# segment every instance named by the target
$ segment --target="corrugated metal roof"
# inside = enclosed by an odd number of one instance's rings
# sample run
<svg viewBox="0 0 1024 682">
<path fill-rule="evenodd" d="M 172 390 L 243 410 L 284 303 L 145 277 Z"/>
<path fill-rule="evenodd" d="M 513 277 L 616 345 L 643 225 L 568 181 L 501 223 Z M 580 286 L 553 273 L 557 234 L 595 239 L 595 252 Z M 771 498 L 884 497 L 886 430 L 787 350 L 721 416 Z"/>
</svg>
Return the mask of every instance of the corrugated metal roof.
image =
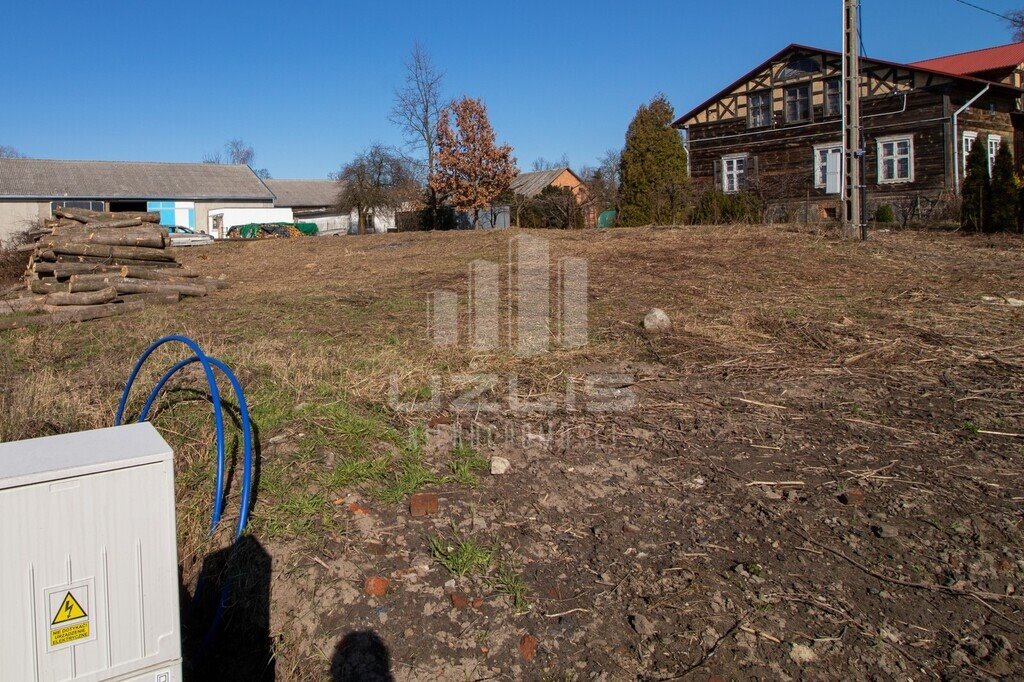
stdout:
<svg viewBox="0 0 1024 682">
<path fill-rule="evenodd" d="M 0 198 L 49 199 L 158 199 L 177 200 L 220 199 L 273 200 L 273 194 L 248 166 L 189 163 L 79 161 L 0 158 Z"/>
<path fill-rule="evenodd" d="M 515 193 L 528 198 L 532 198 L 538 195 L 565 171 L 569 169 L 564 167 L 555 169 L 522 173 L 516 176 L 509 188 Z"/>
<path fill-rule="evenodd" d="M 275 196 L 275 205 L 281 207 L 330 207 L 338 203 L 339 186 L 337 182 L 332 180 L 286 179 L 269 179 L 264 181 L 267 186 Z"/>
<path fill-rule="evenodd" d="M 945 56 L 912 63 L 910 66 L 938 70 L 963 75 L 976 74 L 1016 66 L 1024 63 L 1024 41 L 1011 44 Z"/>
</svg>

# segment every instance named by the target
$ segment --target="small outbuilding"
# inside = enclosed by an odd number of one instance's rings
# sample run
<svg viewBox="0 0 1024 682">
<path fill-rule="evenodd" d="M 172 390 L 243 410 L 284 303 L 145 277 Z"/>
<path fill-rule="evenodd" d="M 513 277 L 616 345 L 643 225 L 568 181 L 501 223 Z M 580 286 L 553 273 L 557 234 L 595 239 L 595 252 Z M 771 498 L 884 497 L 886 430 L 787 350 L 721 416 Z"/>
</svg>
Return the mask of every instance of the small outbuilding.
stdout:
<svg viewBox="0 0 1024 682">
<path fill-rule="evenodd" d="M 349 234 L 357 231 L 358 215 L 355 210 L 343 211 L 339 208 L 339 197 L 340 187 L 338 181 L 326 179 L 269 179 L 264 182 L 275 195 L 275 206 L 292 209 L 296 221 L 316 223 L 321 235 Z M 397 230 L 396 213 L 390 210 L 378 209 L 369 218 L 368 232 L 384 233 Z"/>
</svg>

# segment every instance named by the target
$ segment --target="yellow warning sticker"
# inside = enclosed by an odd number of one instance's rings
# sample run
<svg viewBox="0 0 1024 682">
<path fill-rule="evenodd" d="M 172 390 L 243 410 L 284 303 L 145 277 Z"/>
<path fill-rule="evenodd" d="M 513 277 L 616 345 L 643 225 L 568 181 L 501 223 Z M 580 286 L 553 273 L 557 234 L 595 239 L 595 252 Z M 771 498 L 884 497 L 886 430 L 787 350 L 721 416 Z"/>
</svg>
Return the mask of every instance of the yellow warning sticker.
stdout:
<svg viewBox="0 0 1024 682">
<path fill-rule="evenodd" d="M 93 626 L 94 610 L 97 606 L 93 603 L 94 595 L 94 579 L 90 577 L 77 581 L 44 590 L 43 599 L 45 607 L 41 614 L 46 620 L 39 624 L 46 628 L 49 638 L 42 633 L 41 643 L 45 642 L 47 652 L 53 652 L 68 647 L 78 646 L 96 640 L 96 630 Z"/>
<path fill-rule="evenodd" d="M 72 592 L 68 591 L 56 613 L 50 625 L 57 625 L 82 618 L 86 618 L 87 614 L 75 598 Z M 88 627 L 86 627 L 86 638 L 88 635 Z"/>
<path fill-rule="evenodd" d="M 90 634 L 90 628 L 88 620 L 75 624 L 55 628 L 50 631 L 50 646 L 54 647 L 89 638 Z"/>
</svg>

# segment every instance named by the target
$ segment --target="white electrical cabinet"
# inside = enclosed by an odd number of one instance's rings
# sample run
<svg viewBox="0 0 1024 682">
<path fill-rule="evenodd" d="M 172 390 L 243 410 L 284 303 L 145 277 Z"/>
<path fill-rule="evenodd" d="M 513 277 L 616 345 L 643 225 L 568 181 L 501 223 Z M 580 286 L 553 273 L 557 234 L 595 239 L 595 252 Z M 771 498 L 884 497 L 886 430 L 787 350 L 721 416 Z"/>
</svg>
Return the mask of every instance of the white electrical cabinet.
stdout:
<svg viewBox="0 0 1024 682">
<path fill-rule="evenodd" d="M 181 681 L 181 654 L 172 450 L 149 423 L 137 424 L 10 443 L 0 443 L 0 680 L 55 682 L 64 680 L 175 682 Z"/>
</svg>

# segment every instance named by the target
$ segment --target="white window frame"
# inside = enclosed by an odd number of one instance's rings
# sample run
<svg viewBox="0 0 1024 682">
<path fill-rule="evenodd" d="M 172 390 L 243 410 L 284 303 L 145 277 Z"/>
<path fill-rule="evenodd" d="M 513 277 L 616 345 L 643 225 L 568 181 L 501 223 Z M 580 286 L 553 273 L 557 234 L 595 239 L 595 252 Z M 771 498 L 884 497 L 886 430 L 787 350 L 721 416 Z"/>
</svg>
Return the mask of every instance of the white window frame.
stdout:
<svg viewBox="0 0 1024 682">
<path fill-rule="evenodd" d="M 883 137 L 876 140 L 877 146 L 877 183 L 880 185 L 913 183 L 915 179 L 915 159 L 914 134 Z M 908 162 L 909 176 L 904 178 L 898 177 L 900 156 L 896 152 L 896 146 L 901 142 L 909 142 Z M 883 175 L 883 167 L 885 159 L 883 153 L 884 147 L 889 144 L 893 145 L 894 178 L 885 179 Z"/>
<path fill-rule="evenodd" d="M 962 162 L 962 173 L 963 177 L 966 177 L 968 173 L 968 158 L 978 137 L 978 133 L 973 131 L 963 131 L 961 142 Z"/>
<path fill-rule="evenodd" d="M 988 167 L 989 175 L 991 178 L 994 167 L 995 159 L 1002 145 L 1003 141 L 1002 136 L 995 134 L 989 134 L 987 138 Z"/>
<path fill-rule="evenodd" d="M 774 112 L 774 96 L 772 90 L 759 90 L 748 94 L 748 127 L 755 129 L 767 128 L 773 126 Z M 751 102 L 754 97 L 767 97 L 767 122 L 759 124 L 755 123 L 754 118 L 754 110 Z"/>
<path fill-rule="evenodd" d="M 825 117 L 841 116 L 843 111 L 844 104 L 843 97 L 843 86 L 841 78 L 830 78 L 823 81 L 822 91 L 823 99 L 823 112 Z M 838 102 L 834 110 L 829 104 L 829 85 L 834 84 L 838 86 Z"/>
<path fill-rule="evenodd" d="M 727 194 L 737 194 L 743 191 L 743 187 L 749 170 L 749 154 L 744 153 L 722 156 L 721 164 L 722 191 Z M 743 160 L 744 163 L 742 171 L 736 170 L 734 161 Z M 734 180 L 734 188 L 730 190 L 730 175 Z M 733 161 L 734 169 L 730 172 L 729 165 Z"/>
<path fill-rule="evenodd" d="M 814 187 L 818 189 L 825 189 L 827 186 L 827 167 L 826 169 L 827 156 L 823 163 L 822 152 L 831 152 L 837 149 L 842 155 L 843 151 L 843 144 L 841 140 L 833 143 L 825 143 L 814 146 L 813 155 L 814 181 Z"/>
</svg>

